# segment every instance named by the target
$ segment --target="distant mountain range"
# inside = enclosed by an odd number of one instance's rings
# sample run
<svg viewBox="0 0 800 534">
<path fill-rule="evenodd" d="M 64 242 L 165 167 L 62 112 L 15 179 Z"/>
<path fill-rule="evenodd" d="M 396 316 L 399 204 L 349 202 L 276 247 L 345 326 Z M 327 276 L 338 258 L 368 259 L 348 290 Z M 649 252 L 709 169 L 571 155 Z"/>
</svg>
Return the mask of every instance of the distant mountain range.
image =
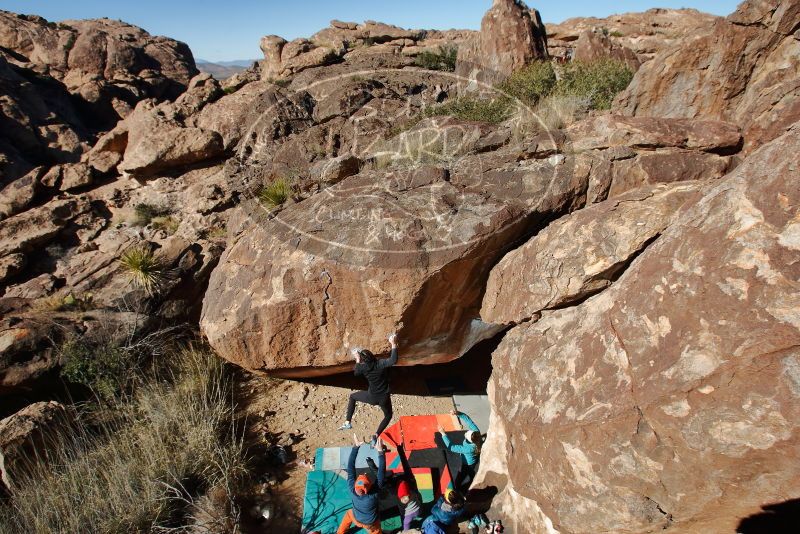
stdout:
<svg viewBox="0 0 800 534">
<path fill-rule="evenodd" d="M 241 60 L 221 61 L 213 62 L 201 59 L 196 59 L 196 63 L 197 67 L 201 72 L 205 72 L 210 74 L 219 80 L 225 79 L 250 67 L 257 60 L 253 59 L 247 60 Z"/>
</svg>

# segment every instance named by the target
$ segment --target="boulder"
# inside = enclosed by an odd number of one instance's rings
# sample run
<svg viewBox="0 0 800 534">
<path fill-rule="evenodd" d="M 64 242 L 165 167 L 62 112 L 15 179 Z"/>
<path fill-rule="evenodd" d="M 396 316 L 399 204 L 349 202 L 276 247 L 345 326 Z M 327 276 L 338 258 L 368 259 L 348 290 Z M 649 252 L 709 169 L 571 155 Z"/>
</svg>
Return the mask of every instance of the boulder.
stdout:
<svg viewBox="0 0 800 534">
<path fill-rule="evenodd" d="M 489 323 L 518 324 L 541 315 L 543 311 L 561 308 L 581 301 L 607 288 L 646 247 L 661 234 L 684 205 L 697 200 L 701 185 L 695 181 L 676 184 L 646 186 L 584 209 L 556 221 L 524 245 L 505 256 L 492 270 L 488 280 L 481 310 L 481 319 Z"/>
<path fill-rule="evenodd" d="M 762 505 L 797 497 L 800 472 L 800 379 L 800 291 L 797 281 L 800 277 L 800 187 L 795 155 L 800 149 L 799 123 L 791 131 L 754 151 L 739 167 L 676 218 L 610 287 L 580 304 L 542 313 L 542 319 L 521 324 L 508 332 L 492 356 L 490 442 L 484 447 L 478 486 L 491 484 L 501 490 L 493 504 L 494 512 L 516 531 L 578 533 L 617 532 L 659 532 L 666 528 L 688 533 L 736 530 L 739 520 L 761 510 Z M 568 288 L 569 271 L 555 283 Z M 530 255 L 518 254 L 517 261 L 529 261 Z"/>
<path fill-rule="evenodd" d="M 312 167 L 309 173 L 309 177 L 313 182 L 325 187 L 336 184 L 348 177 L 358 174 L 361 164 L 361 160 L 357 157 L 347 154 L 341 156 L 320 161 Z"/>
<path fill-rule="evenodd" d="M 0 395 L 29 390 L 47 374 L 58 366 L 58 357 L 53 349 L 51 340 L 60 337 L 59 326 L 52 321 L 39 321 L 30 319 L 8 316 L 0 320 Z"/>
<path fill-rule="evenodd" d="M 23 176 L 38 166 L 48 166 L 58 163 L 79 161 L 82 153 L 89 149 L 87 142 L 90 136 L 73 102 L 71 95 L 60 82 L 38 74 L 30 69 L 11 64 L 0 53 L 0 91 L 4 96 L 0 101 L 0 184 L 5 185 Z"/>
<path fill-rule="evenodd" d="M 23 253 L 31 251 L 46 244 L 55 237 L 75 218 L 91 209 L 89 203 L 84 200 L 72 198 L 54 200 L 48 203 L 8 218 L 0 224 L 0 256 L 19 252 Z"/>
<path fill-rule="evenodd" d="M 575 44 L 572 59 L 576 61 L 591 62 L 606 59 L 613 59 L 625 63 L 630 70 L 634 72 L 638 69 L 641 63 L 635 53 L 630 49 L 622 45 L 614 43 L 610 38 L 601 32 L 586 30 L 580 34 Z"/>
<path fill-rule="evenodd" d="M 537 10 L 530 11 L 521 3 L 515 0 L 494 0 L 493 4 L 482 19 L 480 33 L 459 48 L 456 70 L 456 76 L 487 83 L 491 83 L 504 79 L 516 70 L 535 60 L 548 58 L 546 35 L 545 29 Z"/>
<path fill-rule="evenodd" d="M 611 15 L 605 18 L 581 17 L 568 19 L 558 24 L 547 24 L 548 49 L 550 56 L 562 61 L 574 57 L 576 44 L 581 35 L 587 31 L 604 36 L 613 44 L 633 51 L 641 63 L 650 60 L 658 53 L 679 43 L 688 36 L 699 31 L 708 31 L 718 17 L 692 9 L 673 9 L 653 8 L 646 11 Z"/>
<path fill-rule="evenodd" d="M 13 493 L 14 481 L 46 456 L 47 452 L 59 441 L 60 433 L 69 428 L 71 418 L 66 408 L 58 402 L 50 401 L 31 404 L 13 415 L 0 420 L 0 477 L 4 486 Z"/>
<path fill-rule="evenodd" d="M 314 111 L 314 119 L 318 124 L 339 116 L 348 118 L 370 101 L 373 97 L 372 91 L 379 85 L 374 82 L 343 80 L 337 80 L 339 86 L 317 101 Z"/>
<path fill-rule="evenodd" d="M 12 182 L 0 191 L 0 221 L 6 218 L 22 211 L 32 204 L 42 185 L 40 181 L 41 177 L 46 173 L 44 167 L 37 167 L 22 177 Z"/>
<path fill-rule="evenodd" d="M 183 92 L 191 79 L 197 72 L 191 52 L 186 44 L 164 37 L 152 36 L 140 28 L 118 21 L 109 19 L 65 20 L 55 25 L 40 17 L 20 15 L 0 10 L 0 47 L 10 51 L 5 54 L 7 60 L 60 80 L 91 111 L 90 118 L 93 125 L 108 130 L 143 98 L 173 99 Z"/>
<path fill-rule="evenodd" d="M 281 54 L 284 46 L 286 45 L 287 41 L 281 37 L 276 35 L 269 35 L 261 38 L 260 43 L 260 48 L 265 58 L 262 62 L 262 79 L 267 80 L 271 80 L 280 76 L 282 70 L 281 61 Z"/>
<path fill-rule="evenodd" d="M 776 3 L 753 1 L 744 2 L 736 12 L 727 18 L 715 21 L 710 32 L 699 32 L 672 48 L 664 51 L 638 71 L 629 87 L 617 97 L 613 108 L 619 113 L 637 116 L 685 117 L 728 121 L 742 126 L 745 142 L 745 152 L 749 152 L 766 142 L 779 136 L 800 117 L 800 42 L 793 33 L 800 22 L 800 11 L 795 0 L 783 0 Z"/>
<path fill-rule="evenodd" d="M 124 158 L 118 167 L 120 171 L 139 176 L 151 176 L 178 167 L 184 167 L 220 156 L 224 151 L 222 137 L 216 132 L 203 130 L 198 128 L 163 127 L 154 132 L 134 127 L 130 133 L 138 134 L 126 149 Z"/>
<path fill-rule="evenodd" d="M 247 369 L 285 376 L 307 376 L 337 373 L 353 366 L 346 347 L 367 346 L 377 353 L 388 352 L 385 333 L 398 329 L 401 341 L 401 365 L 442 362 L 457 358 L 477 342 L 498 332 L 498 327 L 486 325 L 477 316 L 489 266 L 520 238 L 535 231 L 546 219 L 581 205 L 588 177 L 575 178 L 568 162 L 553 163 L 537 160 L 515 169 L 488 175 L 466 174 L 456 181 L 441 166 L 422 164 L 385 171 L 366 171 L 350 177 L 301 202 L 291 204 L 269 216 L 251 205 L 249 213 L 241 209 L 228 228 L 234 236 L 214 272 L 202 306 L 201 329 L 219 355 Z"/>
<path fill-rule="evenodd" d="M 86 158 L 87 163 L 99 170 L 111 168 L 115 163 L 119 171 L 145 178 L 164 172 L 171 172 L 221 156 L 224 152 L 223 139 L 219 133 L 194 126 L 194 117 L 222 94 L 218 82 L 206 74 L 200 74 L 192 80 L 187 90 L 174 102 L 166 102 L 159 104 L 154 100 L 145 100 L 139 103 L 131 114 L 100 139 Z"/>
<path fill-rule="evenodd" d="M 646 184 L 669 183 L 684 181 L 717 179 L 726 174 L 735 163 L 734 156 L 741 148 L 741 133 L 735 125 L 717 121 L 704 121 L 642 117 L 624 117 L 616 115 L 602 115 L 575 123 L 565 130 L 566 142 L 569 150 L 578 153 L 576 172 L 589 174 L 588 201 L 595 202 L 614 197 Z"/>
<path fill-rule="evenodd" d="M 236 147 L 244 137 L 254 135 L 250 142 L 258 140 L 262 143 L 274 142 L 280 137 L 304 130 L 312 123 L 312 115 L 313 103 L 307 93 L 288 94 L 276 85 L 268 81 L 253 82 L 207 106 L 190 123 L 203 130 L 217 132 L 222 136 L 223 144 L 226 150 Z"/>
</svg>

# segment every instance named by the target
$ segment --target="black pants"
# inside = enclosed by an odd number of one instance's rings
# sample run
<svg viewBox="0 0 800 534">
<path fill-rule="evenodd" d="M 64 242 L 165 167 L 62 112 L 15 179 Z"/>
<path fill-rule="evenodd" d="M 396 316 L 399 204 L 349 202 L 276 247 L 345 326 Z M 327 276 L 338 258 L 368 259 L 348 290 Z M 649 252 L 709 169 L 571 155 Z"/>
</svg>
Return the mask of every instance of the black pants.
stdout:
<svg viewBox="0 0 800 534">
<path fill-rule="evenodd" d="M 380 406 L 381 410 L 383 411 L 384 417 L 375 433 L 378 437 L 382 433 L 391 421 L 393 415 L 393 411 L 390 394 L 379 396 L 375 396 L 366 391 L 359 391 L 351 394 L 349 399 L 346 417 L 346 421 L 351 421 L 356 408 L 356 402 L 360 402 L 372 405 Z"/>
</svg>

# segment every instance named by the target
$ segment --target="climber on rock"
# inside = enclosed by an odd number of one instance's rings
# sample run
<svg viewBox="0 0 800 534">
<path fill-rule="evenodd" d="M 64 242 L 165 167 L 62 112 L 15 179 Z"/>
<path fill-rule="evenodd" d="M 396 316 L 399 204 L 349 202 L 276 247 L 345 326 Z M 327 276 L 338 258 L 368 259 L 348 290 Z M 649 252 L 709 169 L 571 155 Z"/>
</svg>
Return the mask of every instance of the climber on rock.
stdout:
<svg viewBox="0 0 800 534">
<path fill-rule="evenodd" d="M 345 422 L 340 426 L 338 430 L 347 430 L 352 428 L 351 421 L 354 414 L 357 402 L 379 406 L 383 412 L 384 417 L 372 438 L 372 446 L 391 421 L 393 414 L 388 375 L 389 368 L 396 364 L 398 359 L 397 342 L 397 333 L 392 333 L 388 338 L 391 348 L 391 356 L 387 359 L 378 359 L 367 349 L 355 348 L 351 351 L 356 362 L 354 372 L 356 376 L 364 376 L 368 382 L 368 390 L 355 392 L 350 395 Z"/>
<path fill-rule="evenodd" d="M 477 471 L 482 443 L 482 437 L 479 428 L 470 417 L 466 414 L 454 410 L 450 413 L 457 417 L 461 425 L 467 429 L 463 444 L 455 444 L 451 442 L 441 424 L 438 428 L 443 443 L 447 450 L 457 455 L 455 460 L 451 460 L 448 464 L 453 478 L 454 485 L 458 488 L 468 489 Z"/>
<path fill-rule="evenodd" d="M 375 484 L 364 474 L 356 476 L 356 469 L 355 465 L 359 450 L 364 443 L 354 434 L 353 438 L 354 444 L 349 457 L 347 468 L 347 483 L 352 502 L 352 509 L 348 510 L 340 523 L 337 534 L 346 534 L 353 523 L 363 529 L 369 534 L 383 534 L 379 514 L 379 495 L 385 481 L 385 451 L 381 440 L 377 440 L 375 447 L 379 455 L 379 462 Z"/>
</svg>

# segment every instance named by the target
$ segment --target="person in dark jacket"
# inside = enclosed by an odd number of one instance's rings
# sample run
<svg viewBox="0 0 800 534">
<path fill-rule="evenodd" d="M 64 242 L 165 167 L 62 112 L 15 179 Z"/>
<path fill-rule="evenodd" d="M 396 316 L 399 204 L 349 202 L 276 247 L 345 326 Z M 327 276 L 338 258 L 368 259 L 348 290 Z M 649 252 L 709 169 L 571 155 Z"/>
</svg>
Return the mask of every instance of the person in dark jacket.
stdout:
<svg viewBox="0 0 800 534">
<path fill-rule="evenodd" d="M 354 434 L 354 444 L 349 457 L 347 468 L 347 484 L 351 495 L 352 509 L 348 510 L 338 528 L 337 534 L 346 534 L 353 524 L 367 531 L 368 534 L 383 534 L 379 514 L 379 494 L 385 483 L 385 451 L 382 443 L 379 439 L 375 444 L 379 455 L 379 463 L 374 486 L 367 475 L 356 476 L 356 461 L 360 447 L 364 444 Z"/>
<path fill-rule="evenodd" d="M 465 515 L 465 498 L 458 492 L 449 488 L 443 496 L 438 499 L 431 511 L 431 515 L 422 523 L 422 532 L 425 534 L 432 534 L 447 531 L 447 528 L 458 523 Z"/>
<path fill-rule="evenodd" d="M 347 430 L 352 428 L 351 421 L 354 414 L 357 402 L 379 406 L 385 415 L 372 438 L 373 444 L 391 421 L 393 414 L 389 384 L 388 369 L 398 362 L 397 336 L 394 332 L 388 337 L 391 347 L 391 356 L 387 359 L 378 360 L 369 350 L 357 348 L 352 350 L 356 363 L 354 371 L 356 376 L 364 376 L 368 382 L 368 390 L 355 392 L 350 395 L 345 422 L 338 430 Z"/>
</svg>

